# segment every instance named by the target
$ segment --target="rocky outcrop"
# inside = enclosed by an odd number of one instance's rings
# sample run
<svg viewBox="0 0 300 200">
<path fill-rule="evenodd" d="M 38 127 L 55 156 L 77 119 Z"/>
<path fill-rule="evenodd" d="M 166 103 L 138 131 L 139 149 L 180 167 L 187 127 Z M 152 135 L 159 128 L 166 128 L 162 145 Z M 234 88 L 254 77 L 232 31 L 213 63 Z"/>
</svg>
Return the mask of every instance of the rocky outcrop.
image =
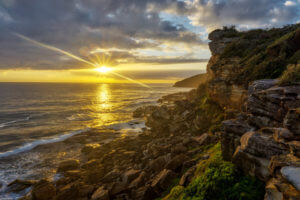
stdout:
<svg viewBox="0 0 300 200">
<path fill-rule="evenodd" d="M 246 173 L 257 177 L 266 182 L 266 192 L 265 199 L 296 199 L 300 198 L 299 181 L 300 160 L 299 153 L 299 133 L 300 117 L 299 113 L 300 101 L 300 85 L 278 86 L 274 80 L 259 80 L 250 85 L 248 93 L 248 99 L 246 103 L 246 111 L 240 114 L 238 118 L 229 120 L 223 122 L 223 132 L 221 137 L 223 158 L 232 161 Z"/>
</svg>

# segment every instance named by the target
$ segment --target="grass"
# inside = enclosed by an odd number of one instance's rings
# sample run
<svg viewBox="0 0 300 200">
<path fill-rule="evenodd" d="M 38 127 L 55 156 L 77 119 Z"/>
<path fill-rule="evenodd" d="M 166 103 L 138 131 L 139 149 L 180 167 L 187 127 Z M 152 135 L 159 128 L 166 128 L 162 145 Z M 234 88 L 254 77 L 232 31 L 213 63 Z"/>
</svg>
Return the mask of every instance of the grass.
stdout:
<svg viewBox="0 0 300 200">
<path fill-rule="evenodd" d="M 295 64 L 293 65 L 289 65 L 288 68 L 284 72 L 279 79 L 279 84 L 282 85 L 288 85 L 298 83 L 300 83 L 300 64 Z"/>
<path fill-rule="evenodd" d="M 224 200 L 248 200 L 257 199 L 255 200 L 263 199 L 264 195 L 264 183 L 259 181 L 255 178 L 243 175 L 235 166 L 235 165 L 222 159 L 221 152 L 220 143 L 215 145 L 206 151 L 211 157 L 207 160 L 203 160 L 198 163 L 194 178 L 190 184 L 185 188 L 181 186 L 177 186 L 173 187 L 169 194 L 162 199 L 164 200 Z"/>
</svg>

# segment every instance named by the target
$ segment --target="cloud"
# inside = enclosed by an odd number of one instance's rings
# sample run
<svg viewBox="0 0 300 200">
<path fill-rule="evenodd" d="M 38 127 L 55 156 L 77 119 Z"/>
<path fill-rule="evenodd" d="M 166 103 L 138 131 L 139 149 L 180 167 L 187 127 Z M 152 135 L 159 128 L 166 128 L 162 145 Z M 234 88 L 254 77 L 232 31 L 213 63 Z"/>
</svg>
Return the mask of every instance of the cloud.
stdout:
<svg viewBox="0 0 300 200">
<path fill-rule="evenodd" d="M 97 49 L 104 49 L 99 54 L 108 54 L 114 66 L 121 63 L 145 63 L 166 64 L 203 62 L 197 58 L 197 49 L 207 49 L 206 34 L 199 33 L 195 27 L 200 26 L 208 30 L 225 25 L 234 24 L 244 28 L 278 26 L 288 23 L 294 23 L 299 17 L 299 1 L 267 0 L 178 0 L 70 0 L 66 1 L 58 0 L 1 0 L 0 5 L 0 61 L 0 69 L 30 68 L 37 69 L 55 69 L 86 68 L 90 66 L 68 59 L 60 54 L 33 45 L 14 36 L 11 32 L 17 32 L 38 41 L 63 49 L 81 57 L 88 58 L 92 56 L 91 52 Z M 169 13 L 174 16 L 187 20 L 166 19 L 161 17 L 161 13 Z M 160 53 L 146 55 L 136 53 L 141 52 L 155 51 Z M 110 51 L 114 48 L 118 51 Z"/>
<path fill-rule="evenodd" d="M 238 26 L 251 27 L 249 28 L 261 27 L 280 26 L 289 23 L 295 23 L 299 18 L 300 14 L 299 9 L 299 3 L 294 2 L 290 1 L 280 0 L 242 0 L 238 1 L 234 0 L 193 0 L 188 3 L 191 8 L 193 8 L 189 16 L 190 20 L 192 21 L 193 25 L 202 26 L 211 29 L 225 25 L 232 25 L 234 24 Z M 296 6 L 289 6 L 294 5 Z"/>
</svg>

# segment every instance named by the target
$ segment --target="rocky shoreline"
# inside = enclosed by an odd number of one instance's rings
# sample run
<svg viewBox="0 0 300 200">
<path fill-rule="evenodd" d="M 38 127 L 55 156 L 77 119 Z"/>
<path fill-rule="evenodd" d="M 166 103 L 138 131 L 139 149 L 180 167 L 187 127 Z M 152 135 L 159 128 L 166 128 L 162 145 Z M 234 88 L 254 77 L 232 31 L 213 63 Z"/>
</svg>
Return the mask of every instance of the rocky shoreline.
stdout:
<svg viewBox="0 0 300 200">
<path fill-rule="evenodd" d="M 159 100 L 160 105 L 139 108 L 133 113 L 134 117 L 144 118 L 147 126 L 139 135 L 122 135 L 107 143 L 99 143 L 96 132 L 85 137 L 78 135 L 74 142 L 83 142 L 80 159 L 70 159 L 58 164 L 57 173 L 61 176 L 54 181 L 42 180 L 35 182 L 20 181 L 10 186 L 23 186 L 32 189 L 21 199 L 32 200 L 55 200 L 80 199 L 104 200 L 123 199 L 141 200 L 162 199 L 166 200 L 187 199 L 239 199 L 292 200 L 300 198 L 300 147 L 300 89 L 299 78 L 300 68 L 298 60 L 300 37 L 299 24 L 279 29 L 257 30 L 246 32 L 239 32 L 231 28 L 213 31 L 209 36 L 212 56 L 208 64 L 205 79 L 198 87 L 187 93 L 179 93 L 167 96 Z M 92 144 L 83 143 L 88 139 Z"/>
</svg>

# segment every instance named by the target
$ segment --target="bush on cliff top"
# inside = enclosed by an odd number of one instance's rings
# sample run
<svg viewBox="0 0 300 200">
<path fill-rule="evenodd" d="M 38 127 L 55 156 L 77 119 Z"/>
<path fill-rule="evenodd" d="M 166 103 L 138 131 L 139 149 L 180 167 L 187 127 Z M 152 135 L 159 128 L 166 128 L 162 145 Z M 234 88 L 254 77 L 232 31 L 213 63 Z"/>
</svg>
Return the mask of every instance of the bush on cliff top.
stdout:
<svg viewBox="0 0 300 200">
<path fill-rule="evenodd" d="M 234 77 L 231 80 L 237 84 L 248 86 L 249 82 L 260 79 L 266 79 L 270 78 L 272 79 L 280 77 L 286 69 L 287 65 L 292 63 L 294 64 L 299 61 L 299 47 L 293 40 L 296 32 L 300 31 L 300 24 L 296 24 L 277 29 L 263 30 L 259 29 L 245 32 L 240 32 L 240 37 L 235 41 L 225 47 L 224 51 L 221 55 L 221 59 L 235 57 L 239 57 L 241 60 L 239 64 L 242 68 L 241 72 Z"/>
<path fill-rule="evenodd" d="M 263 199 L 264 193 L 264 184 L 253 177 L 245 176 L 231 163 L 223 160 L 221 154 L 220 143 L 210 148 L 206 153 L 210 153 L 210 158 L 207 160 L 203 160 L 199 162 L 195 174 L 193 181 L 185 188 L 181 186 L 177 186 L 173 188 L 169 194 L 163 200 L 222 200 L 242 200 Z"/>
</svg>

